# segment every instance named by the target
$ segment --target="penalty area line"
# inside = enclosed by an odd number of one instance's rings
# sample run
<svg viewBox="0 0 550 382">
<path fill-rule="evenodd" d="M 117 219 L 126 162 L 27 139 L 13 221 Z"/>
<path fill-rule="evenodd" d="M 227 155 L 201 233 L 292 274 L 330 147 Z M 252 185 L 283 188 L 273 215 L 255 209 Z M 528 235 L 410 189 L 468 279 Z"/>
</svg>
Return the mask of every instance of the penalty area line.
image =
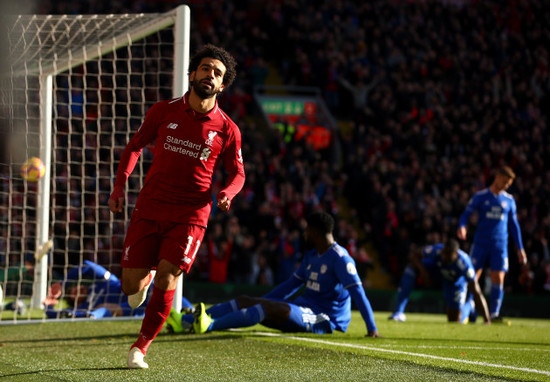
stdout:
<svg viewBox="0 0 550 382">
<path fill-rule="evenodd" d="M 498 368 L 503 368 L 517 371 L 521 371 L 546 375 L 550 376 L 550 371 L 519 367 L 476 361 L 465 360 L 453 358 L 437 356 L 419 353 L 389 349 L 380 348 L 362 345 L 341 343 L 324 340 L 284 335 L 276 333 L 262 332 L 250 332 L 251 334 L 269 337 L 278 337 L 300 341 L 316 343 L 335 346 L 346 347 L 385 353 L 397 354 L 429 359 L 448 361 L 459 363 Z"/>
</svg>

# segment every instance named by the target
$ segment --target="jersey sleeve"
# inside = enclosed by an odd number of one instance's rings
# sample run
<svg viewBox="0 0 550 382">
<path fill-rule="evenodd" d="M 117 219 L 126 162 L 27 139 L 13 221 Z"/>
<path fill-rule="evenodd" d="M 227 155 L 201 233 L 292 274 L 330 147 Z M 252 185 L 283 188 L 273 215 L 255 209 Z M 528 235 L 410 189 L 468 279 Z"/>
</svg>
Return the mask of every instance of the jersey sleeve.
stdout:
<svg viewBox="0 0 550 382">
<path fill-rule="evenodd" d="M 434 267 L 436 263 L 437 251 L 437 250 L 436 246 L 432 245 L 427 245 L 429 246 L 425 246 L 422 250 L 422 258 L 421 262 L 425 267 L 430 268 Z"/>
<path fill-rule="evenodd" d="M 115 181 L 113 194 L 110 196 L 113 198 L 122 196 L 126 182 L 133 170 L 141 154 L 143 147 L 152 142 L 153 142 L 156 137 L 158 126 L 156 122 L 156 115 L 161 109 L 160 102 L 151 107 L 138 131 L 136 133 L 129 141 L 121 155 L 117 171 L 117 175 Z"/>
<path fill-rule="evenodd" d="M 236 125 L 234 125 L 229 135 L 227 145 L 223 154 L 223 164 L 228 173 L 228 180 L 226 185 L 217 195 L 218 199 L 225 196 L 231 201 L 237 193 L 241 190 L 244 185 L 245 179 L 245 175 L 241 145 L 241 135 L 240 131 Z"/>
<path fill-rule="evenodd" d="M 355 304 L 360 312 L 362 317 L 366 324 L 367 329 L 369 332 L 374 331 L 378 331 L 375 323 L 373 310 L 369 301 L 362 286 L 363 285 L 352 285 L 348 290 Z"/>
<path fill-rule="evenodd" d="M 280 284 L 272 290 L 263 296 L 264 298 L 284 300 L 290 298 L 293 294 L 297 292 L 300 287 L 305 283 L 294 275 L 284 282 Z"/>
<path fill-rule="evenodd" d="M 458 261 L 462 263 L 458 265 L 460 270 L 461 269 L 464 276 L 467 282 L 471 282 L 475 280 L 475 269 L 471 260 L 471 259 L 467 253 L 461 250 L 459 250 L 459 257 Z"/>
<path fill-rule="evenodd" d="M 361 281 L 357 273 L 357 272 L 354 260 L 349 256 L 342 256 L 337 258 L 334 265 L 337 278 L 342 283 L 343 287 L 347 289 L 354 285 L 362 285 Z"/>
<path fill-rule="evenodd" d="M 479 199 L 476 193 L 470 200 L 464 211 L 461 215 L 458 222 L 458 227 L 466 227 L 468 223 L 468 221 L 471 215 L 477 210 L 479 202 Z"/>
<path fill-rule="evenodd" d="M 520 228 L 519 223 L 517 217 L 517 207 L 514 199 L 512 197 L 511 202 L 511 207 L 510 205 L 508 224 L 510 233 L 516 245 L 519 250 L 523 249 L 522 237 Z"/>
<path fill-rule="evenodd" d="M 84 260 L 83 264 L 77 267 L 72 268 L 67 274 L 65 280 L 75 280 L 85 278 L 89 280 L 108 279 L 111 275 L 109 271 L 103 267 L 99 265 L 88 260 Z"/>
</svg>

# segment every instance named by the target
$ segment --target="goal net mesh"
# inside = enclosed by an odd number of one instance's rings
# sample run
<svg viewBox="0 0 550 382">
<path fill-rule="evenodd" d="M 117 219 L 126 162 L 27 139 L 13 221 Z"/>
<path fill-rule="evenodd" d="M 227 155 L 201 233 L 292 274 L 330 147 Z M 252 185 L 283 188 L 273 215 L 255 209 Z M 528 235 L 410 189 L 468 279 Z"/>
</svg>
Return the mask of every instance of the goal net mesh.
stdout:
<svg viewBox="0 0 550 382">
<path fill-rule="evenodd" d="M 48 285 L 66 278 L 69 271 L 89 259 L 118 276 L 125 229 L 129 220 L 128 212 L 134 205 L 152 157 L 152 148 L 145 148 L 140 160 L 128 182 L 126 200 L 127 207 L 122 214 L 112 215 L 109 210 L 108 202 L 120 155 L 129 139 L 138 129 L 148 108 L 158 100 L 172 98 L 174 47 L 174 21 L 171 14 L 123 14 L 125 15 L 25 16 L 4 17 L 2 21 L 10 57 L 1 80 L 0 125 L 1 156 L 0 161 L 0 285 L 3 296 L 0 300 L 0 321 L 15 321 L 45 316 L 41 308 L 29 309 L 37 275 L 37 258 L 46 251 L 48 258 Z M 24 180 L 20 174 L 20 166 L 28 158 L 40 155 L 44 138 L 41 127 L 41 110 L 44 106 L 40 90 L 46 75 L 52 76 L 51 162 L 43 158 L 49 165 L 51 180 L 49 185 Z M 40 187 L 50 187 L 50 201 L 48 226 L 51 249 L 41 248 L 37 238 L 38 211 L 40 207 Z M 68 290 L 64 289 L 56 308 L 67 308 Z M 72 284 L 85 284 L 91 281 L 77 278 Z"/>
</svg>

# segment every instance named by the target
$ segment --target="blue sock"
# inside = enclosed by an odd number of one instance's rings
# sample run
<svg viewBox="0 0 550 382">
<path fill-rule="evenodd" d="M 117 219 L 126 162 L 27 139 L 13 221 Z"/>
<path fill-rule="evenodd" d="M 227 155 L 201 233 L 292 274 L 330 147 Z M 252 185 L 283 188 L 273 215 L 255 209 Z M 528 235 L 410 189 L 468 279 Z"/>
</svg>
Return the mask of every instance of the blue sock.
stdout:
<svg viewBox="0 0 550 382">
<path fill-rule="evenodd" d="M 503 285 L 494 285 L 494 283 L 491 287 L 490 298 L 490 307 L 491 317 L 497 317 L 500 315 L 500 311 L 504 294 L 504 292 Z"/>
<path fill-rule="evenodd" d="M 464 323 L 465 319 L 469 319 L 470 315 L 474 309 L 474 302 L 473 297 L 470 297 L 463 305 L 461 311 L 461 323 Z"/>
<path fill-rule="evenodd" d="M 214 319 L 224 316 L 230 313 L 238 311 L 239 309 L 237 302 L 235 299 L 234 299 L 224 303 L 217 304 L 207 309 L 206 310 L 207 315 L 208 314 Z"/>
<path fill-rule="evenodd" d="M 251 307 L 242 309 L 238 311 L 227 314 L 213 321 L 208 330 L 209 331 L 213 331 L 226 329 L 252 326 L 257 324 L 265 319 L 265 310 L 261 304 L 258 304 Z"/>
<path fill-rule="evenodd" d="M 410 294 L 414 287 L 416 279 L 416 274 L 413 268 L 409 266 L 407 266 L 401 279 L 398 291 L 398 299 L 396 311 L 397 312 L 403 313 L 408 302 Z"/>
<path fill-rule="evenodd" d="M 90 312 L 90 316 L 97 319 L 101 318 L 110 317 L 112 316 L 110 310 L 104 307 L 93 310 L 93 311 Z"/>
<path fill-rule="evenodd" d="M 210 315 L 212 319 L 216 319 L 239 310 L 238 305 L 235 299 L 234 299 L 224 303 L 217 304 L 207 309 L 206 308 L 206 313 Z M 181 317 L 182 323 L 187 323 L 192 324 L 194 321 L 194 314 L 187 314 Z"/>
</svg>

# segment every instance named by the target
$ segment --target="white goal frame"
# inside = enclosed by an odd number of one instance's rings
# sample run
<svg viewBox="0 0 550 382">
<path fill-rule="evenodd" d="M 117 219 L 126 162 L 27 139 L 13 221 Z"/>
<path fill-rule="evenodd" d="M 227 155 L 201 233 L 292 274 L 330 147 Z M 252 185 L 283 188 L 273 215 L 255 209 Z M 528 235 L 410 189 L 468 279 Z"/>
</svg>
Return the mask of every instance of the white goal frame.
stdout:
<svg viewBox="0 0 550 382">
<path fill-rule="evenodd" d="M 29 60 L 35 65 L 25 65 L 25 72 L 38 76 L 40 104 L 40 146 L 39 151 L 40 157 L 44 162 L 46 169 L 45 175 L 40 179 L 38 187 L 38 199 L 36 215 L 36 234 L 35 273 L 30 307 L 41 308 L 48 292 L 48 258 L 52 243 L 50 236 L 50 188 L 51 178 L 50 169 L 52 165 L 52 111 L 54 107 L 53 96 L 54 88 L 53 83 L 55 75 L 126 46 L 164 28 L 174 26 L 174 36 L 173 88 L 172 93 L 174 98 L 182 96 L 188 88 L 188 81 L 187 70 L 189 63 L 190 37 L 190 8 L 185 5 L 180 5 L 172 11 L 158 15 L 151 21 L 135 26 L 121 34 L 110 36 L 106 35 L 105 39 L 91 45 L 77 46 L 61 54 L 56 53 L 51 55 L 47 52 L 43 55 L 30 51 L 23 52 L 26 62 L 29 62 L 28 56 L 36 54 L 36 59 Z M 179 311 L 181 307 L 181 299 L 183 292 L 183 277 L 181 279 L 176 292 L 173 306 Z M 18 16 L 20 17 L 32 17 L 37 23 L 53 16 L 34 16 Z M 108 15 L 93 15 L 99 18 L 111 17 Z M 71 18 L 84 17 L 68 15 L 62 17 Z M 38 46 L 41 47 L 44 41 L 38 41 Z M 38 32 L 35 39 L 40 40 Z"/>
</svg>

